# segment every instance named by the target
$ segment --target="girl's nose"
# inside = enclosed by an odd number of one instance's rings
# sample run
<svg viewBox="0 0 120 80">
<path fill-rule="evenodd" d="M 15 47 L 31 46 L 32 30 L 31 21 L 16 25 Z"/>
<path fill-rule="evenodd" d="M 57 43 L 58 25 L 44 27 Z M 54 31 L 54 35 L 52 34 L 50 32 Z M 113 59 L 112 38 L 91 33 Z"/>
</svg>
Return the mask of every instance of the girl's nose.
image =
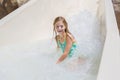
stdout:
<svg viewBox="0 0 120 80">
<path fill-rule="evenodd" d="M 58 28 L 59 29 L 61 29 L 60 25 Z"/>
</svg>

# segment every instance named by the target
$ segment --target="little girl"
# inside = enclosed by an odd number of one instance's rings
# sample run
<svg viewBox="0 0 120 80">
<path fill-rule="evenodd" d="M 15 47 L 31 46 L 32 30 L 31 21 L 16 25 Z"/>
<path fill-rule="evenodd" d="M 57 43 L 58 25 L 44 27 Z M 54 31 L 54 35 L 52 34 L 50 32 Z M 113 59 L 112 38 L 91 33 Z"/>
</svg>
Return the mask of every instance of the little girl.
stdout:
<svg viewBox="0 0 120 80">
<path fill-rule="evenodd" d="M 66 59 L 67 57 L 70 58 L 76 54 L 75 52 L 77 47 L 76 41 L 74 37 L 70 32 L 68 28 L 68 25 L 66 21 L 63 17 L 60 16 L 58 17 L 54 20 L 53 26 L 54 24 L 54 29 L 56 36 L 55 37 L 57 44 L 58 48 L 61 48 L 63 53 L 58 60 L 57 63 L 59 63 Z"/>
</svg>

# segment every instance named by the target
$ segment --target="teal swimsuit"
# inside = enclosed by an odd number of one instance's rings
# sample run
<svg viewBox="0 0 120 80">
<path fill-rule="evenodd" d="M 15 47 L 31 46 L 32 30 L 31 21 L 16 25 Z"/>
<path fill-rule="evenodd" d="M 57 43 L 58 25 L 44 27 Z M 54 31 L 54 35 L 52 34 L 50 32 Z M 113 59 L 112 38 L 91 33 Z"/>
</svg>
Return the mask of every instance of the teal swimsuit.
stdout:
<svg viewBox="0 0 120 80">
<path fill-rule="evenodd" d="M 74 53 L 76 49 L 77 45 L 75 42 L 72 44 L 72 46 L 69 52 L 68 57 L 72 57 L 72 56 Z M 66 46 L 66 42 L 65 40 L 62 44 L 60 41 L 58 41 L 58 45 L 62 50 L 64 52 Z"/>
</svg>

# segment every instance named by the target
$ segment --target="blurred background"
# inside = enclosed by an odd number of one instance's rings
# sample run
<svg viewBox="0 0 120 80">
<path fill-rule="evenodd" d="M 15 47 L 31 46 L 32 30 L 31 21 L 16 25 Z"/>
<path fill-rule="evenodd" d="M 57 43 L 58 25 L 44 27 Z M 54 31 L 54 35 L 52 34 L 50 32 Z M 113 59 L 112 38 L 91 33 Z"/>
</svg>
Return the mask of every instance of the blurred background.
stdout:
<svg viewBox="0 0 120 80">
<path fill-rule="evenodd" d="M 115 13 L 118 26 L 119 30 L 120 33 L 120 0 L 112 0 L 114 8 Z"/>
<path fill-rule="evenodd" d="M 1 19 L 6 16 L 6 15 L 10 13 L 16 9 L 24 4 L 28 1 L 30 0 L 0 0 L 0 19 Z"/>
</svg>

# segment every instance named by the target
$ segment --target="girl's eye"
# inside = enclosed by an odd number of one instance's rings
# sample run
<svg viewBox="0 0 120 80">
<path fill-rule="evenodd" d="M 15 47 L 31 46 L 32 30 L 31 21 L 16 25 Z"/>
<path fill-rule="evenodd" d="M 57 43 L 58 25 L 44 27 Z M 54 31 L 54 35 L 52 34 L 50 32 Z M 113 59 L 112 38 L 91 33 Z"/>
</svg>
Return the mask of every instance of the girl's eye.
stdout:
<svg viewBox="0 0 120 80">
<path fill-rule="evenodd" d="M 59 28 L 59 26 L 56 26 L 56 28 Z"/>
<path fill-rule="evenodd" d="M 61 25 L 61 28 L 63 28 L 63 25 Z"/>
</svg>

